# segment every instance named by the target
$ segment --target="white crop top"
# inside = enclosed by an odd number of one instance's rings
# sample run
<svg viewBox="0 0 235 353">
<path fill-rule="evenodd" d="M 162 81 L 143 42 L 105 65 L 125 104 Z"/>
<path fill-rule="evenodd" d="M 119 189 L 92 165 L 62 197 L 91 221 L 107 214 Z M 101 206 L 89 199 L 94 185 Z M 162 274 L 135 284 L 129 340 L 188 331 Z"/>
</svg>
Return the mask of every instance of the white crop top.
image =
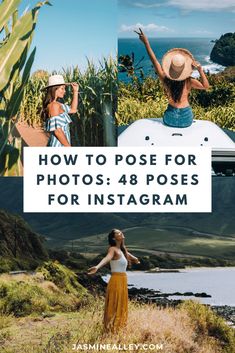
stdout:
<svg viewBox="0 0 235 353">
<path fill-rule="evenodd" d="M 121 250 L 121 257 L 119 259 L 115 260 L 111 260 L 110 262 L 111 272 L 126 272 L 126 270 L 128 262 L 125 256 Z"/>
</svg>

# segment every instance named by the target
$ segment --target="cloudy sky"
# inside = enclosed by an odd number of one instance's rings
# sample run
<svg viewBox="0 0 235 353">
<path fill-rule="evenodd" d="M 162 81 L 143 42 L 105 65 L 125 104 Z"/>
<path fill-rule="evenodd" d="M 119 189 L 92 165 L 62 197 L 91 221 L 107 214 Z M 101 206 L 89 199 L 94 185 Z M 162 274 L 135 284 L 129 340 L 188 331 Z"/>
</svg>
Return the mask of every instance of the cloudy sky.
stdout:
<svg viewBox="0 0 235 353">
<path fill-rule="evenodd" d="M 44 6 L 41 10 L 39 16 L 34 38 L 34 44 L 37 48 L 36 59 L 33 67 L 33 71 L 38 69 L 55 70 L 78 64 L 83 70 L 86 66 L 86 56 L 96 62 L 104 56 L 111 55 L 116 56 L 117 20 L 117 0 L 50 0 L 53 6 Z M 22 13 L 26 8 L 30 8 L 37 3 L 37 0 L 22 0 L 20 9 Z"/>
<path fill-rule="evenodd" d="M 235 0 L 147 0 L 118 0 L 119 28 L 119 37 L 132 37 L 136 36 L 133 30 L 137 27 L 142 27 L 150 37 L 203 37 L 218 38 L 222 34 L 229 32 L 234 32 L 235 28 Z"/>
</svg>

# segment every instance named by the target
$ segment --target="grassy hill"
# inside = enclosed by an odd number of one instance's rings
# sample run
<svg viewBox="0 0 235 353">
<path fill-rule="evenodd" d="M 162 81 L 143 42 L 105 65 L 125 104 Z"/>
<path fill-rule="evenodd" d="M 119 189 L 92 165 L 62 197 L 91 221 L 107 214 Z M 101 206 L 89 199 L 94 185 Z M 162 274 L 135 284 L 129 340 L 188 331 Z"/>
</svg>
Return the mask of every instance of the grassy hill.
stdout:
<svg viewBox="0 0 235 353">
<path fill-rule="evenodd" d="M 201 256 L 224 259 L 234 260 L 235 256 L 235 247 L 234 238 L 230 237 L 223 237 L 212 234 L 204 233 L 199 232 L 195 229 L 183 227 L 168 226 L 164 227 L 157 227 L 153 225 L 149 227 L 136 227 L 124 229 L 128 248 L 132 250 L 136 253 L 140 253 L 143 255 L 151 254 L 156 255 L 161 252 L 170 254 L 177 257 L 178 254 L 186 255 Z M 95 254 L 104 253 L 107 249 L 107 234 L 99 234 L 92 236 L 86 237 L 65 243 L 64 245 L 68 250 L 72 247 L 82 254 L 91 253 Z"/>
<path fill-rule="evenodd" d="M 235 252 L 233 241 L 235 234 L 234 200 L 235 198 L 235 178 L 231 177 L 215 177 L 213 180 L 213 213 L 180 213 L 176 214 L 172 213 L 127 213 L 109 214 L 99 213 L 85 214 L 81 213 L 75 214 L 41 214 L 29 213 L 23 214 L 22 209 L 22 178 L 3 178 L 0 182 L 0 190 L 1 196 L 0 207 L 11 212 L 17 212 L 27 221 L 33 230 L 42 235 L 47 239 L 47 246 L 52 247 L 65 247 L 70 249 L 74 246 L 79 250 L 96 252 L 106 249 L 106 237 L 111 228 L 117 228 L 126 229 L 127 240 L 127 244 L 133 248 L 157 249 L 164 251 L 178 252 L 231 259 L 234 258 Z M 83 241 L 77 242 L 78 238 Z M 12 227 L 14 222 L 12 218 Z"/>
<path fill-rule="evenodd" d="M 48 259 L 48 254 L 43 244 L 43 238 L 33 231 L 23 218 L 17 215 L 13 215 L 0 209 L 0 272 L 3 272 L 11 270 L 15 270 L 20 268 L 29 269 L 34 268 L 39 263 L 44 260 Z"/>
</svg>

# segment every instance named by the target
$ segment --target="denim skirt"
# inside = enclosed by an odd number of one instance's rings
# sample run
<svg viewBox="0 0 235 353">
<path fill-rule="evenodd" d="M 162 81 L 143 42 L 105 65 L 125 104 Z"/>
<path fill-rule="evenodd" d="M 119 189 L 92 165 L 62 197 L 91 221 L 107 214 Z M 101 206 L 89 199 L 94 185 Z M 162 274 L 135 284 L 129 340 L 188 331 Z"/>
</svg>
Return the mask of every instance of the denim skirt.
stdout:
<svg viewBox="0 0 235 353">
<path fill-rule="evenodd" d="M 192 109 L 190 106 L 182 108 L 178 108 L 174 107 L 169 104 L 163 116 L 163 123 L 169 126 L 182 128 L 190 126 L 192 124 L 194 116 L 193 115 Z"/>
</svg>

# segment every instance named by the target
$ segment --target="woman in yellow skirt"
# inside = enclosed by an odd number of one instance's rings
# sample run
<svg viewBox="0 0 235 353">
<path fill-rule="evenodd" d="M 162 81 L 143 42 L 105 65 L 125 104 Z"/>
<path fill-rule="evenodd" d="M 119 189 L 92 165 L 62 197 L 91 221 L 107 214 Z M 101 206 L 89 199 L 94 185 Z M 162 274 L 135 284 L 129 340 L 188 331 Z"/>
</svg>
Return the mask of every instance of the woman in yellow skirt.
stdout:
<svg viewBox="0 0 235 353">
<path fill-rule="evenodd" d="M 89 269 L 87 274 L 94 274 L 99 269 L 108 263 L 110 263 L 111 271 L 111 277 L 108 284 L 106 294 L 104 316 L 104 327 L 105 331 L 117 332 L 119 328 L 123 327 L 127 324 L 128 308 L 128 293 L 126 269 L 129 261 L 129 263 L 139 263 L 138 257 L 137 258 L 127 251 L 127 249 L 124 244 L 124 235 L 119 229 L 113 229 L 108 236 L 109 247 L 107 255 L 101 260 L 99 264 Z"/>
</svg>

